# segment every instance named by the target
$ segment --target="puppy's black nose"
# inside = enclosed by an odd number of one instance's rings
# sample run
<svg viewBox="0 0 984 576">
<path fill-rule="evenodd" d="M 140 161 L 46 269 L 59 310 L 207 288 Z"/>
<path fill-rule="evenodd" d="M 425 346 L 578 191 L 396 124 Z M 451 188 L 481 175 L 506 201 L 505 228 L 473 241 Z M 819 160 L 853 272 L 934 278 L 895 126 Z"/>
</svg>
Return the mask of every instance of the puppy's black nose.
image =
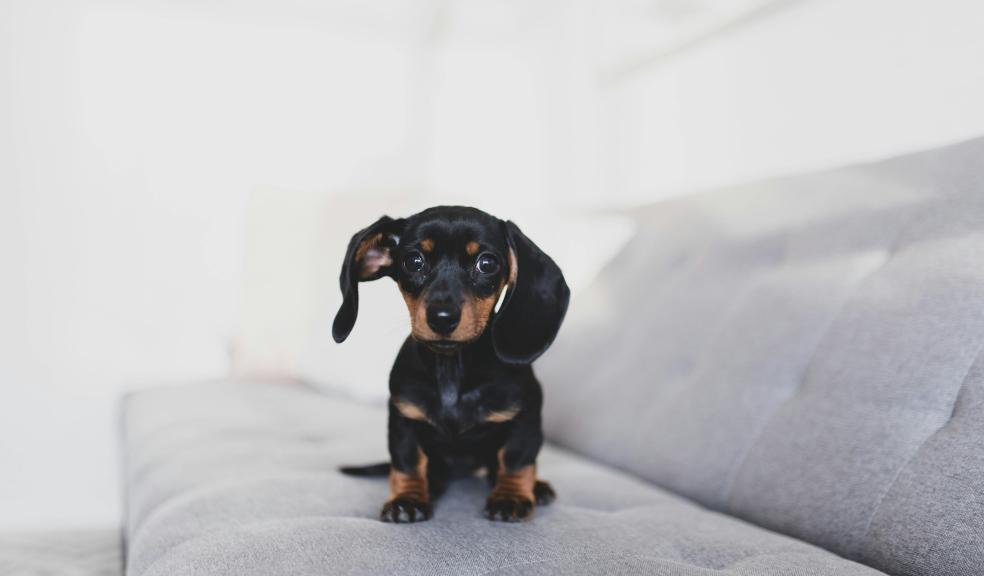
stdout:
<svg viewBox="0 0 984 576">
<path fill-rule="evenodd" d="M 431 329 L 436 333 L 443 336 L 450 335 L 458 325 L 460 320 L 460 308 L 446 304 L 431 304 L 427 310 L 427 322 Z"/>
</svg>

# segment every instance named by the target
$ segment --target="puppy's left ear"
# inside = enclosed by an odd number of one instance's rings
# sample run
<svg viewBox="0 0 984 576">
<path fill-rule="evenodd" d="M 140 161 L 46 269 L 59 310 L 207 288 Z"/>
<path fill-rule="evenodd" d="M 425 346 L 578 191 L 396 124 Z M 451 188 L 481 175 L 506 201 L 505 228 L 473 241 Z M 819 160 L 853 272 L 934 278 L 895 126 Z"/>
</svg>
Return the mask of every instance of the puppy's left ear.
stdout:
<svg viewBox="0 0 984 576">
<path fill-rule="evenodd" d="M 567 310 L 570 292 L 561 270 L 553 260 L 522 233 L 515 223 L 508 221 L 503 224 L 510 252 L 510 281 L 508 292 L 501 308 L 494 318 L 492 325 L 492 336 L 494 349 L 501 360 L 511 364 L 529 364 L 538 358 L 552 343 L 558 332 Z"/>
<path fill-rule="evenodd" d="M 340 274 L 340 286 L 343 296 L 343 302 L 333 321 L 332 333 L 334 340 L 339 343 L 345 340 L 353 328 L 358 314 L 358 282 L 375 280 L 385 276 L 396 278 L 396 271 L 393 261 L 392 253 L 398 244 L 405 220 L 383 216 L 370 226 L 356 233 L 350 240 Z"/>
</svg>

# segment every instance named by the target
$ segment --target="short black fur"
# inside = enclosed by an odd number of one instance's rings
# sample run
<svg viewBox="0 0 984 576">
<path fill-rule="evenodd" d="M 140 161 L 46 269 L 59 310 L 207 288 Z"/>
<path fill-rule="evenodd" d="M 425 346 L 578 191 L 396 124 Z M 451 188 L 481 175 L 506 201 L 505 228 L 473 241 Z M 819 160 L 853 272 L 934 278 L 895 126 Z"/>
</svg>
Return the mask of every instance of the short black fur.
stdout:
<svg viewBox="0 0 984 576">
<path fill-rule="evenodd" d="M 390 375 L 389 434 L 390 463 L 342 470 L 352 475 L 391 475 L 391 479 L 415 478 L 424 458 L 427 488 L 431 496 L 440 495 L 450 478 L 486 467 L 491 484 L 502 474 L 513 474 L 490 494 L 485 511 L 491 519 L 514 520 L 530 517 L 534 507 L 528 486 L 543 439 L 541 427 L 542 390 L 529 365 L 552 344 L 566 312 L 570 292 L 558 266 L 511 222 L 505 222 L 479 210 L 465 207 L 435 207 L 401 220 L 384 217 L 352 236 L 339 279 L 344 299 L 333 326 L 334 338 L 341 343 L 353 329 L 358 310 L 358 282 L 389 276 L 397 282 L 411 312 L 412 332 L 400 349 Z M 431 502 L 394 493 L 383 509 L 384 521 L 410 521 L 430 518 Z M 531 489 L 535 503 L 545 504 L 554 498 L 549 484 L 537 480 Z M 518 482 L 528 488 L 514 494 L 505 488 Z M 503 290 L 506 295 L 497 313 L 492 305 Z"/>
</svg>

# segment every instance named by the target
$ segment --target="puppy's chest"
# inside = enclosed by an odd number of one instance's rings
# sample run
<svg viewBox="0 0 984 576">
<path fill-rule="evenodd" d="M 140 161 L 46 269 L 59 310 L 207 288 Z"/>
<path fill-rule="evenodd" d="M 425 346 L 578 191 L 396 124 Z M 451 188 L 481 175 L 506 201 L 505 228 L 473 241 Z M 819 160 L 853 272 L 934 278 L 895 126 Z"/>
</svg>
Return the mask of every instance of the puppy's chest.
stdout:
<svg viewBox="0 0 984 576">
<path fill-rule="evenodd" d="M 516 387 L 507 382 L 475 381 L 464 378 L 445 378 L 436 378 L 432 388 L 414 390 L 408 403 L 401 404 L 398 399 L 397 406 L 406 416 L 417 407 L 421 414 L 410 414 L 416 419 L 428 424 L 443 434 L 449 436 L 458 436 L 478 433 L 486 429 L 507 423 L 517 416 L 521 407 Z"/>
</svg>

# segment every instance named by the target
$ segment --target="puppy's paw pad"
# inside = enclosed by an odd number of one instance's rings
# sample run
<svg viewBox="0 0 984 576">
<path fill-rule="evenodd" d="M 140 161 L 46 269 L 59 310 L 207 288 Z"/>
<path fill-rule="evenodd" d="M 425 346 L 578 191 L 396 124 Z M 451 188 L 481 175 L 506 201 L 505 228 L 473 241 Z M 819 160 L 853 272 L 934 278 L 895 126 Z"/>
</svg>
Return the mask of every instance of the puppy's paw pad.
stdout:
<svg viewBox="0 0 984 576">
<path fill-rule="evenodd" d="M 383 522 L 402 523 L 410 523 L 428 520 L 432 517 L 433 509 L 430 503 L 414 498 L 398 496 L 384 504 L 380 514 L 380 518 Z"/>
<path fill-rule="evenodd" d="M 548 482 L 540 480 L 536 480 L 533 491 L 536 505 L 547 505 L 556 499 L 556 493 Z"/>
<path fill-rule="evenodd" d="M 517 495 L 499 494 L 493 494 L 488 497 L 485 509 L 487 519 L 509 522 L 519 521 L 528 519 L 532 516 L 535 509 L 535 505 L 533 501 L 525 497 Z"/>
</svg>

